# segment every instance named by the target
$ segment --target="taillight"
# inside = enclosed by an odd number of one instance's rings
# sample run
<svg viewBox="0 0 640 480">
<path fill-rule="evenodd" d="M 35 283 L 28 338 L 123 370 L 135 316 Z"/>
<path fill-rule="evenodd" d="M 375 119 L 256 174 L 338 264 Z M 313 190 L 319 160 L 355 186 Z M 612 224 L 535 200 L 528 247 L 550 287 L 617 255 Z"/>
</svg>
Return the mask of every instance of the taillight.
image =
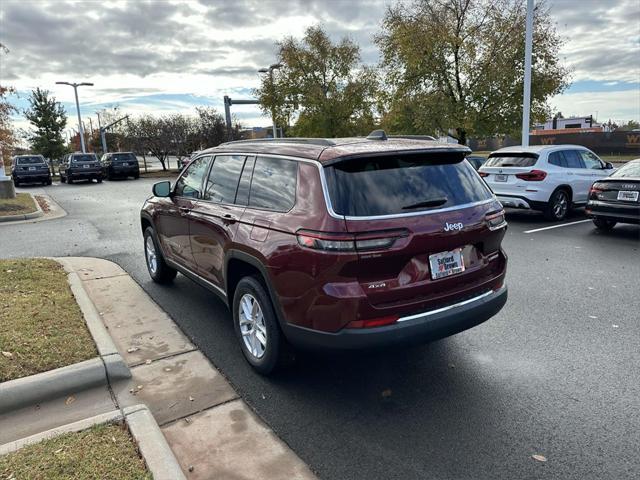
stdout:
<svg viewBox="0 0 640 480">
<path fill-rule="evenodd" d="M 482 172 L 478 172 L 480 176 L 484 178 L 488 176 L 489 174 L 490 173 Z"/>
<path fill-rule="evenodd" d="M 533 170 L 529 172 L 516 174 L 516 178 L 527 181 L 541 181 L 545 179 L 547 175 L 546 171 L 538 170 Z"/>
<path fill-rule="evenodd" d="M 338 252 L 348 252 L 378 250 L 389 248 L 395 243 L 397 239 L 408 235 L 408 231 L 404 229 L 389 230 L 376 232 L 370 232 L 359 234 L 350 234 L 319 232 L 304 230 L 297 231 L 297 238 L 298 242 L 301 246 L 313 249 Z"/>
<path fill-rule="evenodd" d="M 381 317 L 372 319 L 362 320 L 356 320 L 352 321 L 347 324 L 346 328 L 371 328 L 385 326 L 390 325 L 396 323 L 399 318 L 399 315 L 391 315 L 393 316 Z"/>
<path fill-rule="evenodd" d="M 497 230 L 503 228 L 507 226 L 504 209 L 500 211 L 494 213 L 486 214 L 485 218 L 490 230 Z"/>
<path fill-rule="evenodd" d="M 599 193 L 603 193 L 604 191 L 601 184 L 594 183 L 590 188 L 589 193 L 589 199 L 597 199 Z"/>
</svg>

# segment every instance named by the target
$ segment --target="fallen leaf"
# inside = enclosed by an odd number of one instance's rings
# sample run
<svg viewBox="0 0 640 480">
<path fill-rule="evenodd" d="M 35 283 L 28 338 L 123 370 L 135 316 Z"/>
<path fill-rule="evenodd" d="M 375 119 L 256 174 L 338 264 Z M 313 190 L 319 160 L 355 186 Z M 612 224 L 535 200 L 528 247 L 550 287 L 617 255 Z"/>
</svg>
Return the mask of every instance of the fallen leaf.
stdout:
<svg viewBox="0 0 640 480">
<path fill-rule="evenodd" d="M 194 400 L 195 399 L 191 396 L 189 396 L 189 401 L 192 401 L 193 403 Z"/>
<path fill-rule="evenodd" d="M 146 365 L 147 363 L 147 365 L 152 363 L 152 360 L 151 359 L 147 359 L 145 362 Z"/>
<path fill-rule="evenodd" d="M 165 367 L 164 370 L 166 372 L 170 372 L 172 369 L 169 367 Z"/>
<path fill-rule="evenodd" d="M 547 458 L 545 456 L 537 454 L 533 454 L 535 455 L 531 455 L 533 456 L 531 457 L 537 461 L 542 462 L 546 462 L 547 460 Z"/>
<path fill-rule="evenodd" d="M 56 454 L 57 454 L 63 451 L 64 447 L 63 447 L 59 449 L 53 452 Z"/>
<path fill-rule="evenodd" d="M 387 398 L 391 396 L 392 394 L 392 390 L 390 389 L 384 389 L 381 394 L 383 398 Z"/>
<path fill-rule="evenodd" d="M 113 443 L 117 443 L 115 438 L 113 435 L 111 438 L 113 442 Z"/>
<path fill-rule="evenodd" d="M 144 387 L 142 385 L 138 385 L 137 388 L 139 390 L 140 390 Z"/>
<path fill-rule="evenodd" d="M 191 472 L 195 471 L 194 470 L 194 466 L 192 465 L 191 465 L 188 467 L 188 471 Z"/>
<path fill-rule="evenodd" d="M 593 319 L 597 319 L 598 317 L 597 316 L 589 315 L 589 318 Z"/>
<path fill-rule="evenodd" d="M 13 356 L 14 355 L 10 352 L 6 351 L 3 351 L 1 352 L 4 357 L 8 358 L 12 358 Z"/>
<path fill-rule="evenodd" d="M 615 328 L 619 328 L 619 325 L 615 324 L 612 324 L 612 327 Z"/>
<path fill-rule="evenodd" d="M 72 404 L 75 400 L 75 396 L 71 395 L 66 399 L 65 404 L 68 405 Z"/>
<path fill-rule="evenodd" d="M 184 419 L 185 423 L 189 424 L 190 422 L 191 424 L 191 419 L 187 417 L 187 418 Z"/>
<path fill-rule="evenodd" d="M 133 353 L 139 350 L 139 348 L 137 347 L 132 347 L 128 349 L 127 350 L 128 353 Z"/>
</svg>

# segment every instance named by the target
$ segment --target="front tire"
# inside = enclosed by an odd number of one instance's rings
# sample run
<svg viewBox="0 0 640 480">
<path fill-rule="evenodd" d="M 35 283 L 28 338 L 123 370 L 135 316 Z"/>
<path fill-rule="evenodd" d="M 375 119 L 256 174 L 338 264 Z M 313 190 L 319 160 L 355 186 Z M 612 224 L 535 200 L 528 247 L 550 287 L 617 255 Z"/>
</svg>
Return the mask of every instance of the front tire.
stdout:
<svg viewBox="0 0 640 480">
<path fill-rule="evenodd" d="M 553 192 L 545 209 L 544 214 L 547 219 L 554 221 L 559 221 L 564 219 L 568 215 L 571 200 L 567 190 L 560 189 Z"/>
<path fill-rule="evenodd" d="M 596 228 L 603 231 L 608 231 L 612 230 L 615 226 L 617 222 L 613 220 L 606 219 L 601 217 L 596 217 L 592 219 L 592 220 Z"/>
<path fill-rule="evenodd" d="M 103 179 L 100 177 L 96 179 L 97 183 L 102 183 Z"/>
<path fill-rule="evenodd" d="M 233 314 L 234 328 L 244 356 L 250 365 L 260 374 L 268 375 L 283 365 L 285 360 L 286 340 L 281 332 L 271 300 L 263 284 L 258 277 L 250 276 L 241 279 L 236 288 L 233 300 Z"/>
<path fill-rule="evenodd" d="M 147 227 L 144 232 L 144 241 L 146 265 L 150 276 L 154 282 L 162 284 L 171 283 L 177 274 L 176 270 L 168 266 L 163 258 L 162 253 L 157 243 L 155 233 L 152 227 Z"/>
</svg>

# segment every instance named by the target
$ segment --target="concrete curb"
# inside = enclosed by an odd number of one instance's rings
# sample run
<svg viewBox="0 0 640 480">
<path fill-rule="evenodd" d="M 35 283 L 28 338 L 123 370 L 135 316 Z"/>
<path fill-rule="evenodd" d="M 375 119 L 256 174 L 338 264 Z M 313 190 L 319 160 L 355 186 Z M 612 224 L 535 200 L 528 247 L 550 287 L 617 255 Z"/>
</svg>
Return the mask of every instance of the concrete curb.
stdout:
<svg viewBox="0 0 640 480">
<path fill-rule="evenodd" d="M 125 417 L 131 433 L 138 444 L 141 454 L 145 460 L 148 468 L 152 473 L 154 480 L 187 480 L 180 466 L 159 427 L 149 409 L 144 405 L 137 405 L 132 407 L 126 408 L 124 410 Z"/>
<path fill-rule="evenodd" d="M 92 302 L 86 292 L 78 275 L 70 269 L 63 259 L 55 259 L 69 272 L 68 277 L 71 290 L 82 312 L 89 330 L 95 342 L 99 357 L 49 371 L 1 383 L 0 388 L 0 413 L 4 413 L 24 406 L 38 403 L 42 401 L 101 385 L 109 384 L 116 380 L 131 378 L 131 372 L 118 351 Z"/>
<path fill-rule="evenodd" d="M 141 455 L 144 459 L 148 469 L 152 474 L 154 480 L 187 480 L 166 440 L 149 409 L 144 405 L 136 405 L 122 410 L 116 410 L 99 415 L 56 428 L 9 443 L 0 446 L 0 456 L 16 451 L 25 446 L 32 444 L 67 433 L 82 431 L 95 425 L 107 423 L 115 423 L 125 421 L 133 438 L 136 442 Z"/>
<path fill-rule="evenodd" d="M 36 207 L 36 212 L 26 214 L 3 216 L 0 217 L 0 223 L 17 221 L 28 220 L 40 217 L 44 215 L 44 213 L 40 207 L 34 195 L 29 193 Z M 27 191 L 23 193 L 28 193 Z"/>
</svg>

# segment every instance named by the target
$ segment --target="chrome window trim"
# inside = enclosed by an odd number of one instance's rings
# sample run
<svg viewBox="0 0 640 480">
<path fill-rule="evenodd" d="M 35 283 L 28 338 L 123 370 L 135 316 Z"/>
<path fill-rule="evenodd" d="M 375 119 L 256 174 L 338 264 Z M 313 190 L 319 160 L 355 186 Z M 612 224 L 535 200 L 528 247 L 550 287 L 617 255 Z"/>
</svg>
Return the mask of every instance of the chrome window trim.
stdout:
<svg viewBox="0 0 640 480">
<path fill-rule="evenodd" d="M 487 187 L 490 198 L 465 204 L 425 211 L 411 212 L 399 214 L 394 214 L 374 216 L 346 216 L 337 214 L 333 208 L 329 194 L 324 168 L 322 164 L 319 160 L 309 159 L 288 155 L 270 154 L 262 154 L 262 156 L 269 156 L 277 158 L 287 159 L 307 163 L 316 166 L 318 170 L 322 189 L 326 207 L 330 216 L 340 220 L 366 221 L 371 220 L 401 218 L 424 215 L 428 215 L 467 208 L 487 204 L 493 202 L 499 202 L 495 194 Z M 222 152 L 219 154 L 230 155 L 243 155 L 248 156 L 252 154 L 240 151 Z M 209 152 L 208 155 L 216 156 L 217 152 Z M 258 154 L 253 154 L 257 159 Z"/>
<path fill-rule="evenodd" d="M 478 301 L 491 295 L 500 293 L 506 289 L 506 284 L 505 284 L 497 290 L 492 290 L 480 295 L 475 297 L 455 304 L 440 308 L 408 316 L 402 317 L 397 320 L 397 323 L 401 322 L 414 320 L 421 319 L 456 308 Z"/>
</svg>

